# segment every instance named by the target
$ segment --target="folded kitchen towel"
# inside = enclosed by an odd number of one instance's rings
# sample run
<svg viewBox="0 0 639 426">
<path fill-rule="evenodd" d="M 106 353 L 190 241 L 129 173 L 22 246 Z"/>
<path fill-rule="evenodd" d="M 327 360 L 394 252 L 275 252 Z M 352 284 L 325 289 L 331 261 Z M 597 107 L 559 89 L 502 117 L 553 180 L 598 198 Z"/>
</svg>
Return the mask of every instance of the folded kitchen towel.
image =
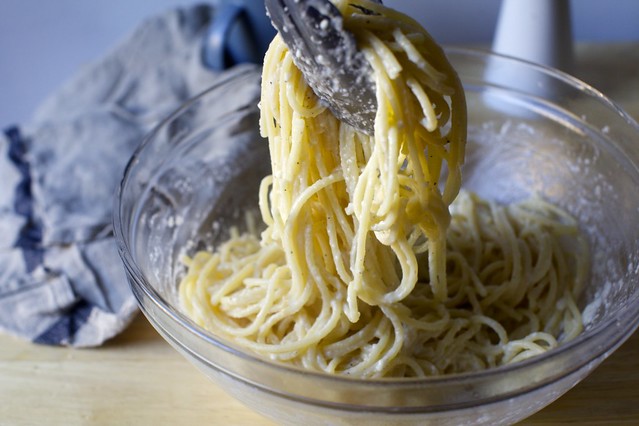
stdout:
<svg viewBox="0 0 639 426">
<path fill-rule="evenodd" d="M 185 9 L 174 10 L 146 21 L 129 37 L 102 59 L 85 67 L 72 79 L 43 102 L 30 122 L 5 129 L 0 138 L 0 330 L 38 343 L 81 347 L 99 345 L 124 329 L 137 312 L 137 306 L 128 286 L 112 234 L 112 213 L 113 197 L 127 161 L 146 133 L 160 120 L 182 103 L 213 84 L 222 72 L 212 70 L 202 62 L 203 43 L 216 14 L 216 7 L 201 5 Z"/>
</svg>

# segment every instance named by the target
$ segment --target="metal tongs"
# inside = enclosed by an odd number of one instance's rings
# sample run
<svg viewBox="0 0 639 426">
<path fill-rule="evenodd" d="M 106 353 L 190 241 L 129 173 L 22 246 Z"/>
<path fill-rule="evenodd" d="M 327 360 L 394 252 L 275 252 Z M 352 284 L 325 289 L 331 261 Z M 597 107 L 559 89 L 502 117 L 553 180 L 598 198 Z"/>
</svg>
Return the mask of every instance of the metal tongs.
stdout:
<svg viewBox="0 0 639 426">
<path fill-rule="evenodd" d="M 338 119 L 369 135 L 373 135 L 374 121 L 377 108 L 375 86 L 372 76 L 372 70 L 362 52 L 358 50 L 354 35 L 345 29 L 343 17 L 338 9 L 328 0 L 265 0 L 266 9 L 271 21 L 292 53 L 295 65 L 299 68 L 307 83 Z M 374 14 L 370 10 L 357 7 L 364 13 Z"/>
</svg>

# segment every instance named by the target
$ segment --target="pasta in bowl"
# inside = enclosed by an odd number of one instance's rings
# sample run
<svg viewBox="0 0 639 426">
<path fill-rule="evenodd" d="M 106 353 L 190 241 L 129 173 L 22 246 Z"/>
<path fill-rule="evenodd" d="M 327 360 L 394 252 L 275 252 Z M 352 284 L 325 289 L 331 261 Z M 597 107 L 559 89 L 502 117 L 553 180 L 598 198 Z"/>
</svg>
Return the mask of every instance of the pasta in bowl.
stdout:
<svg viewBox="0 0 639 426">
<path fill-rule="evenodd" d="M 296 65 L 294 55 L 278 36 L 270 46 L 263 64 L 260 105 L 260 131 L 269 143 L 271 173 L 263 179 L 259 192 L 259 222 L 265 227 L 240 233 L 235 229 L 227 242 L 184 259 L 189 269 L 180 286 L 181 305 L 186 313 L 202 327 L 267 358 L 317 371 L 363 378 L 418 377 L 474 371 L 514 362 L 542 353 L 576 337 L 582 329 L 581 313 L 576 305 L 589 263 L 587 247 L 575 219 L 539 197 L 507 207 L 459 191 L 466 140 L 466 111 L 464 89 L 441 49 L 417 23 L 380 5 L 366 2 L 366 14 L 350 2 L 342 4 L 345 27 L 353 32 L 371 66 L 378 106 L 372 135 L 365 134 L 338 119 L 311 90 Z"/>
<path fill-rule="evenodd" d="M 495 209 L 537 196 L 568 213 L 587 240 L 591 258 L 580 291 L 575 292 L 574 304 L 582 315 L 583 332 L 558 347 L 532 357 L 504 365 L 489 365 L 479 371 L 442 371 L 432 377 L 356 377 L 346 374 L 334 374 L 275 361 L 249 350 L 221 333 L 205 329 L 184 313 L 177 287 L 187 273 L 183 255 L 192 256 L 201 249 L 213 250 L 257 226 L 261 180 L 272 172 L 267 144 L 260 134 L 258 102 L 260 70 L 247 67 L 230 72 L 214 87 L 180 109 L 149 136 L 128 167 L 119 193 L 115 221 L 116 236 L 131 285 L 145 315 L 164 337 L 214 381 L 250 407 L 284 424 L 381 424 L 510 424 L 548 405 L 585 376 L 635 330 L 639 313 L 637 298 L 637 236 L 632 225 L 639 196 L 634 189 L 639 179 L 631 146 L 637 139 L 638 127 L 602 95 L 564 74 L 507 58 L 475 51 L 447 50 L 447 55 L 464 86 L 468 108 L 468 154 L 463 170 L 462 190 L 475 193 L 492 204 L 477 204 L 477 209 Z M 491 75 L 494 67 L 530 76 L 553 90 L 546 94 Z M 472 196 L 462 197 L 459 209 L 473 202 Z M 227 100 L 232 93 L 239 107 L 230 109 Z M 415 371 L 422 367 L 403 367 L 398 370 Z"/>
</svg>

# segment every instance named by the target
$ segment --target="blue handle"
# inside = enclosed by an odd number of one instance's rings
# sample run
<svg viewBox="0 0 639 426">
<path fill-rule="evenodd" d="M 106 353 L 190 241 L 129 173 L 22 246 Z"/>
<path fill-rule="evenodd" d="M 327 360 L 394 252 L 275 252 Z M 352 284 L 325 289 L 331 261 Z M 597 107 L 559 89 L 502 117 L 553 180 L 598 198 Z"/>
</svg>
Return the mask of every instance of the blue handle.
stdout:
<svg viewBox="0 0 639 426">
<path fill-rule="evenodd" d="M 220 2 L 214 11 L 214 16 L 204 40 L 202 55 L 202 60 L 207 67 L 215 71 L 220 71 L 240 63 L 261 63 L 263 56 L 264 45 L 260 41 L 261 23 L 254 21 L 266 20 L 265 13 L 263 18 L 258 14 L 257 19 L 251 20 L 251 15 L 244 6 L 229 2 Z"/>
</svg>

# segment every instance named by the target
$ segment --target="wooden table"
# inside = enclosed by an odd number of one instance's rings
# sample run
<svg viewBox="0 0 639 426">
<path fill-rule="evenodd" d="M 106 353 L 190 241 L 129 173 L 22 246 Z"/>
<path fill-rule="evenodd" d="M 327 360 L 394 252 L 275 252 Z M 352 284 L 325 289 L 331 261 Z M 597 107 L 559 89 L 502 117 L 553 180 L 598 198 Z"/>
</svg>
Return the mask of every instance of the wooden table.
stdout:
<svg viewBox="0 0 639 426">
<path fill-rule="evenodd" d="M 140 315 L 125 332 L 100 348 L 79 350 L 32 345 L 9 336 L 0 336 L 0 426 L 38 425 L 256 425 L 274 425 L 231 398 L 202 375 L 167 344 Z M 639 332 L 626 343 L 585 380 L 553 404 L 522 423 L 528 425 L 576 424 L 581 425 L 639 425 Z M 639 42 L 621 45 L 578 46 L 576 74 L 618 102 L 634 117 L 639 119 Z"/>
</svg>

